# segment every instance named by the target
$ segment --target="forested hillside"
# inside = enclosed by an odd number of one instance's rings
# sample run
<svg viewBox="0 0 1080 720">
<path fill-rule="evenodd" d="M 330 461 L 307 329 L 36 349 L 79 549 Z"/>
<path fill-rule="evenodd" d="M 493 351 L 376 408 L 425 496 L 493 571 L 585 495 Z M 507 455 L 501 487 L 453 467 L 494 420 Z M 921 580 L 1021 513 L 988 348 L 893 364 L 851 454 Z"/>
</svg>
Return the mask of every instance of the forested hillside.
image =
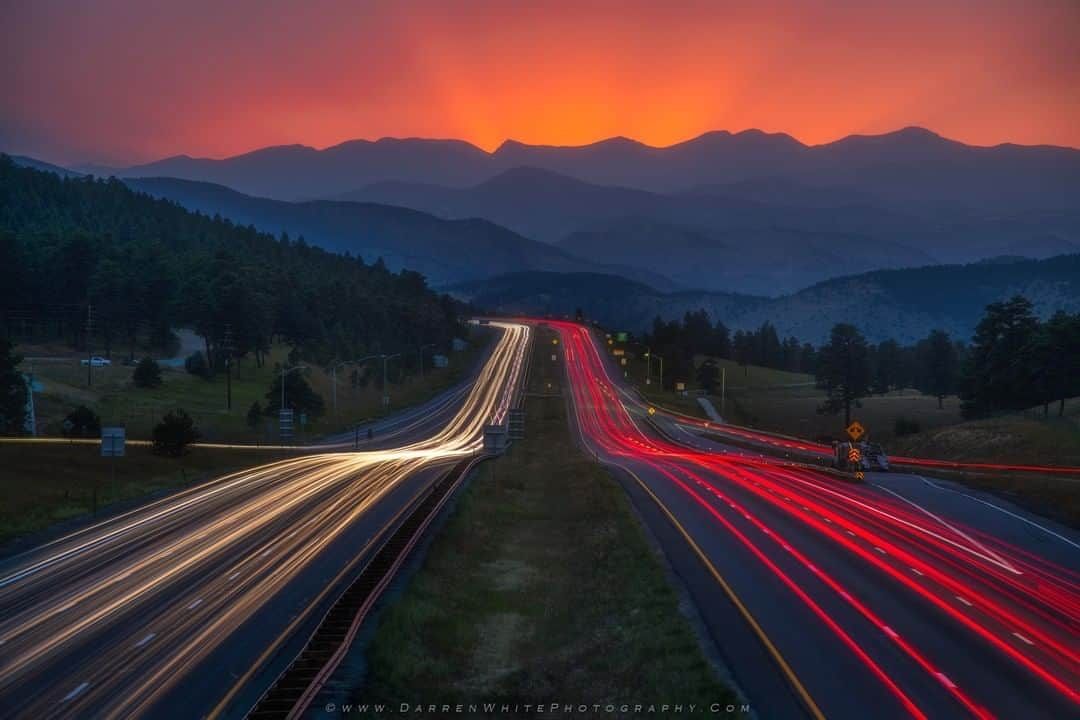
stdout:
<svg viewBox="0 0 1080 720">
<path fill-rule="evenodd" d="M 191 327 L 204 338 L 211 364 L 228 343 L 235 354 L 253 353 L 258 360 L 274 338 L 296 347 L 299 355 L 319 361 L 415 346 L 418 342 L 444 344 L 459 330 L 453 300 L 429 289 L 423 276 L 406 270 L 393 274 L 379 261 L 372 263 L 309 246 L 302 238 L 275 237 L 219 218 L 190 212 L 172 202 L 135 192 L 119 181 L 70 178 L 15 165 L 8 156 L 0 156 L 0 316 L 3 334 L 16 338 L 63 339 L 82 345 L 89 315 L 97 343 L 127 351 L 139 346 L 168 346 L 177 327 Z"/>
</svg>

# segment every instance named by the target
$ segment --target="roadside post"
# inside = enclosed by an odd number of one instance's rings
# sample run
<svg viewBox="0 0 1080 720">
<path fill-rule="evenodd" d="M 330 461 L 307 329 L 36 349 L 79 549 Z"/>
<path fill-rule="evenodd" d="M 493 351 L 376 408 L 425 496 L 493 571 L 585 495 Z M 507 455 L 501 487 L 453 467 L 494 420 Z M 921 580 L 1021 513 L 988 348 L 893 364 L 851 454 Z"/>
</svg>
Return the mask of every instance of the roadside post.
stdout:
<svg viewBox="0 0 1080 720">
<path fill-rule="evenodd" d="M 112 481 L 115 486 L 116 480 L 116 458 L 125 456 L 125 441 L 126 431 L 124 426 L 112 426 L 101 428 L 101 457 L 112 457 L 111 466 Z M 93 489 L 92 504 L 92 514 L 96 517 L 98 506 L 98 481 L 95 480 Z"/>
</svg>

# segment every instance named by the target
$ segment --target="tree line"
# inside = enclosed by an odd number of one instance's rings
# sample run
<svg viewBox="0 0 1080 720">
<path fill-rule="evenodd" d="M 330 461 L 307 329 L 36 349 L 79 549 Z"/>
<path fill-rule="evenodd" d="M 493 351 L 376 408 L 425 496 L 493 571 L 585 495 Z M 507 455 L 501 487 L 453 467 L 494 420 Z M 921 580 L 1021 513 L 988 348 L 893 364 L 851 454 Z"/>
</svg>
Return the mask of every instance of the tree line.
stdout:
<svg viewBox="0 0 1080 720">
<path fill-rule="evenodd" d="M 850 421 L 852 405 L 872 393 L 912 386 L 939 399 L 958 393 L 964 418 L 977 418 L 1041 406 L 1048 418 L 1051 403 L 1058 403 L 1058 416 L 1064 415 L 1065 399 L 1080 395 L 1080 315 L 1059 311 L 1044 322 L 1038 318 L 1030 301 L 1019 295 L 1008 300 L 988 305 L 969 346 L 953 340 L 943 330 L 935 330 L 914 346 L 904 348 L 889 340 L 872 348 L 852 324 L 835 324 L 828 342 L 818 351 L 817 383 L 828 395 L 820 410 L 824 413 L 844 413 L 846 423 Z"/>
<path fill-rule="evenodd" d="M 454 301 L 429 289 L 422 275 L 410 271 L 390 272 L 380 259 L 370 264 L 359 257 L 328 252 L 283 234 L 280 238 L 218 217 L 188 211 L 177 204 L 131 190 L 119 180 L 61 176 L 17 166 L 8 156 L 0 156 L 0 316 L 5 337 L 27 340 L 66 340 L 72 347 L 85 348 L 91 341 L 105 356 L 120 348 L 134 359 L 138 348 L 165 350 L 175 342 L 174 329 L 188 326 L 202 338 L 208 368 L 218 369 L 227 357 L 252 356 L 260 365 L 274 340 L 292 346 L 295 359 L 321 363 L 379 352 L 407 351 L 423 343 L 445 347 L 461 330 Z M 407 364 L 416 352 L 402 355 Z"/>
<path fill-rule="evenodd" d="M 665 321 L 658 317 L 654 319 L 651 331 L 644 334 L 640 341 L 655 354 L 665 359 L 665 384 L 669 386 L 679 380 L 686 380 L 695 375 L 694 357 L 698 355 L 734 360 L 744 367 L 754 365 L 795 372 L 813 373 L 816 365 L 816 350 L 808 343 L 800 343 L 794 336 L 781 341 L 774 326 L 767 321 L 759 329 L 749 331 L 737 330 L 734 334 L 720 321 L 713 323 L 705 310 L 687 311 L 681 320 Z"/>
<path fill-rule="evenodd" d="M 893 340 L 870 344 L 853 324 L 836 323 L 827 342 L 818 349 L 793 337 L 781 340 L 774 326 L 767 322 L 756 330 L 731 332 L 722 322 L 713 323 L 705 311 L 687 312 L 681 320 L 664 321 L 656 317 L 651 331 L 641 337 L 642 346 L 665 359 L 665 386 L 696 377 L 700 386 L 711 392 L 716 373 L 713 365 L 695 367 L 694 356 L 729 359 L 745 366 L 753 365 L 810 374 L 827 395 L 819 411 L 828 414 L 843 413 L 846 424 L 851 418 L 851 408 L 862 398 L 910 387 L 937 398 L 940 408 L 945 397 L 959 395 L 963 417 L 976 418 L 1041 406 L 1048 417 L 1051 403 L 1057 403 L 1059 416 L 1064 413 L 1065 399 L 1080 395 L 1080 315 L 1061 311 L 1041 322 L 1029 300 L 1019 296 L 989 305 L 968 344 L 937 328 L 914 344 L 904 346 Z"/>
</svg>

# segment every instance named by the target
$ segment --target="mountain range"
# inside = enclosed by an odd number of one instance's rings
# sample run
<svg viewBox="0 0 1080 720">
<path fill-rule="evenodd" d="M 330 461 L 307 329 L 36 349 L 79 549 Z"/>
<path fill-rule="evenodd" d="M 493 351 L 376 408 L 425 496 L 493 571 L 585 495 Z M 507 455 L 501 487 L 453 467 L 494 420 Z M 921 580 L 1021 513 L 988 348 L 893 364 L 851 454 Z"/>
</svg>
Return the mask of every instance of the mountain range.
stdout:
<svg viewBox="0 0 1080 720">
<path fill-rule="evenodd" d="M 1080 151 L 1072 148 L 1010 145 L 976 147 L 953 141 L 918 127 L 880 135 L 854 135 L 823 145 L 806 145 L 785 134 L 715 131 L 669 147 L 653 147 L 621 136 L 578 147 L 530 145 L 510 140 L 491 153 L 460 140 L 399 139 L 354 140 L 321 150 L 299 145 L 271 147 L 219 160 L 178 156 L 128 168 L 74 167 L 79 171 L 122 177 L 174 177 L 222 184 L 248 194 L 281 199 L 304 199 L 335 196 L 387 180 L 464 187 L 480 183 L 514 167 L 529 167 L 548 170 L 586 182 L 671 193 L 707 188 L 793 182 L 816 191 L 827 189 L 891 209 L 999 211 L 1058 210 L 1075 208 L 1080 197 Z"/>
<path fill-rule="evenodd" d="M 462 141 L 409 139 L 349 142 L 322 150 L 297 145 L 268 148 L 222 160 L 177 157 L 130 168 L 76 168 L 121 177 L 131 185 L 194 209 L 272 232 L 304 236 L 310 243 L 421 271 L 436 287 L 520 271 L 615 273 L 665 292 L 694 289 L 771 296 L 786 295 L 831 278 L 875 270 L 970 262 L 1004 255 L 1037 258 L 1080 252 L 1080 150 L 1045 146 L 968 147 L 916 127 L 878 136 L 852 136 L 827 145 L 807 146 L 783 134 L 714 132 L 662 149 L 620 137 L 581 147 L 534 146 L 508 141 L 491 154 Z"/>
</svg>

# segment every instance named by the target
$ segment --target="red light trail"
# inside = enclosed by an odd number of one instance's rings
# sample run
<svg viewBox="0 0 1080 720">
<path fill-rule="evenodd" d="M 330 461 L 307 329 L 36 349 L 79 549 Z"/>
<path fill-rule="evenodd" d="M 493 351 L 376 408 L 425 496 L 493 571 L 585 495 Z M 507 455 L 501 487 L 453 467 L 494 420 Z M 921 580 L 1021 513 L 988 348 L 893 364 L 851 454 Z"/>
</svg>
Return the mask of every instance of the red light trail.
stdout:
<svg viewBox="0 0 1080 720">
<path fill-rule="evenodd" d="M 1080 698 L 1080 573 L 930 510 L 887 488 L 839 483 L 829 475 L 782 461 L 703 451 L 645 433 L 631 414 L 643 410 L 624 389 L 614 385 L 594 340 L 582 325 L 547 321 L 560 334 L 578 425 L 584 443 L 602 459 L 616 466 L 641 468 L 656 481 L 677 489 L 721 531 L 766 568 L 867 670 L 911 717 L 939 716 L 942 712 L 914 693 L 919 684 L 909 672 L 894 673 L 895 656 L 881 653 L 879 639 L 869 640 L 858 624 L 821 594 L 826 589 L 884 637 L 926 677 L 950 695 L 972 717 L 996 716 L 982 686 L 953 679 L 969 675 L 962 662 L 925 640 L 926 634 L 896 630 L 906 618 L 889 619 L 889 608 L 875 608 L 864 583 L 882 584 L 927 609 L 934 626 L 968 634 L 981 650 L 1011 662 L 1010 672 L 1025 673 L 1075 710 Z M 801 451 L 832 454 L 827 446 L 725 426 L 722 432 Z M 825 570 L 840 557 L 853 561 L 860 571 L 856 583 Z M 678 421 L 717 431 L 716 424 L 678 416 Z M 944 464 L 948 466 L 1027 469 L 1032 466 Z M 904 458 L 904 464 L 934 466 L 938 462 Z M 963 657 L 970 664 L 982 659 Z"/>
</svg>

